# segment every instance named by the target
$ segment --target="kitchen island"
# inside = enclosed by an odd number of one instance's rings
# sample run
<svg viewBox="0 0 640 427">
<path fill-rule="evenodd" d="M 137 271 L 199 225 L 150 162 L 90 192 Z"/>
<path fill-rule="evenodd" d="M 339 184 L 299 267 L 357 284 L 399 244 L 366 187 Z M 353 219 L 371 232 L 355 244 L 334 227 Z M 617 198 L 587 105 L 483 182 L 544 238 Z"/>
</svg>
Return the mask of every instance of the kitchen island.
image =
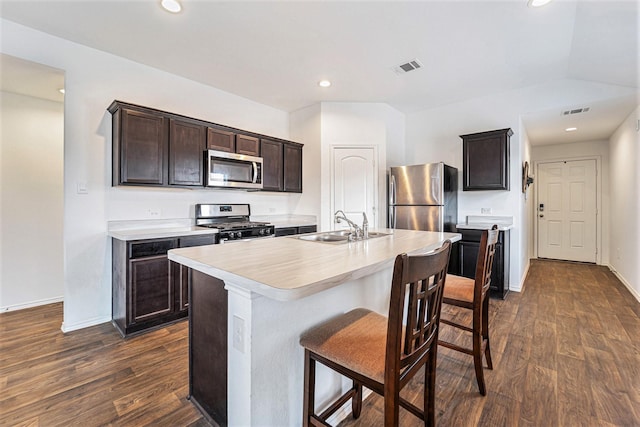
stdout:
<svg viewBox="0 0 640 427">
<path fill-rule="evenodd" d="M 365 307 L 387 316 L 393 264 L 396 254 L 425 252 L 437 248 L 447 239 L 454 241 L 461 239 L 459 234 L 403 230 L 379 230 L 389 235 L 361 241 L 337 243 L 322 243 L 291 237 L 260 239 L 234 244 L 176 249 L 169 251 L 169 259 L 192 269 L 190 320 L 190 392 L 195 404 L 220 424 L 239 426 L 259 425 L 298 426 L 302 419 L 303 373 L 303 350 L 297 342 L 301 333 L 325 320 L 356 307 Z M 338 375 L 319 366 L 317 374 L 316 400 L 319 408 L 350 385 Z M 345 413 L 337 412 L 334 417 L 343 417 Z M 225 334 L 226 340 L 221 340 L 220 333 Z"/>
</svg>

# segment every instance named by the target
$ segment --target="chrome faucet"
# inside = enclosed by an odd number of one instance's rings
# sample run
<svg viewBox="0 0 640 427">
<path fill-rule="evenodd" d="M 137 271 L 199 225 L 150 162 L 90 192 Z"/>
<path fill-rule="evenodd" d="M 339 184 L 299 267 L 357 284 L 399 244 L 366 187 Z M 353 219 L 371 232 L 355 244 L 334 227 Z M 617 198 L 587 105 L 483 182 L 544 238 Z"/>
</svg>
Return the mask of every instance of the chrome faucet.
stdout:
<svg viewBox="0 0 640 427">
<path fill-rule="evenodd" d="M 368 220 L 366 215 L 363 211 L 363 223 L 362 228 L 357 224 L 346 217 L 346 214 L 341 210 L 339 210 L 334 213 L 335 222 L 339 223 L 344 220 L 349 226 L 350 230 L 353 229 L 355 234 L 355 239 L 368 239 Z"/>
</svg>

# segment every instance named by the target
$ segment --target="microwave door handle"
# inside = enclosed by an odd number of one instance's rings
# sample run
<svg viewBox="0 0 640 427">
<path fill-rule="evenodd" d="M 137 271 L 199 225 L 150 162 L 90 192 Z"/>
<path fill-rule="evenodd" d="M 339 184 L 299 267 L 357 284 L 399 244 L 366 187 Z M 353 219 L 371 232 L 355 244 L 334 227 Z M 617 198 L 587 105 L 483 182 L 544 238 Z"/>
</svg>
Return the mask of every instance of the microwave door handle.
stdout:
<svg viewBox="0 0 640 427">
<path fill-rule="evenodd" d="M 257 183 L 258 173 L 258 166 L 256 162 L 252 162 L 253 168 L 253 176 L 252 183 Z"/>
</svg>

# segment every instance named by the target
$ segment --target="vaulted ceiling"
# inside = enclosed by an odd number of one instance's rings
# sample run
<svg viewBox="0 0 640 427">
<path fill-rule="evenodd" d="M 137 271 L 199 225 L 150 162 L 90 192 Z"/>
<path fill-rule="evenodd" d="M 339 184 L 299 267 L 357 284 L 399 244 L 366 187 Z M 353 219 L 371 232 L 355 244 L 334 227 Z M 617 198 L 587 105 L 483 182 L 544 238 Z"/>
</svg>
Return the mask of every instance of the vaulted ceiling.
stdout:
<svg viewBox="0 0 640 427">
<path fill-rule="evenodd" d="M 320 101 L 387 103 L 406 114 L 468 99 L 562 79 L 597 82 L 616 88 L 627 88 L 628 96 L 622 98 L 603 91 L 600 102 L 610 117 L 602 122 L 620 122 L 637 105 L 638 81 L 638 1 L 555 1 L 541 8 L 528 8 L 526 0 L 484 1 L 210 1 L 182 0 L 183 12 L 168 14 L 155 0 L 125 1 L 102 0 L 84 1 L 1 0 L 0 15 L 5 19 L 188 78 L 289 112 Z M 545 112 L 534 112 L 526 121 L 533 143 L 545 142 L 545 124 L 549 118 Z M 417 58 L 423 67 L 400 75 L 394 67 Z M 332 81 L 331 88 L 320 88 L 316 82 L 325 78 Z"/>
</svg>

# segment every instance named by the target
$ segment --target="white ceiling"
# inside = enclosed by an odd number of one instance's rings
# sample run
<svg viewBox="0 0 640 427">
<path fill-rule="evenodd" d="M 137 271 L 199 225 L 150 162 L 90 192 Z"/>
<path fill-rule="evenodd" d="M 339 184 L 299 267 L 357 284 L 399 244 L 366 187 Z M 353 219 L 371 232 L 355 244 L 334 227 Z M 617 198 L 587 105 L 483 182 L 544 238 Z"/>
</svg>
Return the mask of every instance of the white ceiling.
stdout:
<svg viewBox="0 0 640 427">
<path fill-rule="evenodd" d="M 557 1 L 536 10 L 527 7 L 526 0 L 482 1 L 228 1 L 182 0 L 184 11 L 175 15 L 163 11 L 156 0 L 116 1 L 0 0 L 1 17 L 70 40 L 180 75 L 285 111 L 292 111 L 321 101 L 352 102 L 382 102 L 409 113 L 459 101 L 562 79 L 572 79 L 604 83 L 618 89 L 609 93 L 604 89 L 577 136 L 551 130 L 551 124 L 561 126 L 559 111 L 535 112 L 523 117 L 532 144 L 606 138 L 638 104 L 638 1 Z M 425 67 L 402 75 L 394 73 L 394 67 L 417 57 Z M 334 83 L 328 90 L 317 87 L 317 82 L 326 77 Z M 620 99 L 620 87 L 629 88 L 629 96 Z"/>
</svg>

